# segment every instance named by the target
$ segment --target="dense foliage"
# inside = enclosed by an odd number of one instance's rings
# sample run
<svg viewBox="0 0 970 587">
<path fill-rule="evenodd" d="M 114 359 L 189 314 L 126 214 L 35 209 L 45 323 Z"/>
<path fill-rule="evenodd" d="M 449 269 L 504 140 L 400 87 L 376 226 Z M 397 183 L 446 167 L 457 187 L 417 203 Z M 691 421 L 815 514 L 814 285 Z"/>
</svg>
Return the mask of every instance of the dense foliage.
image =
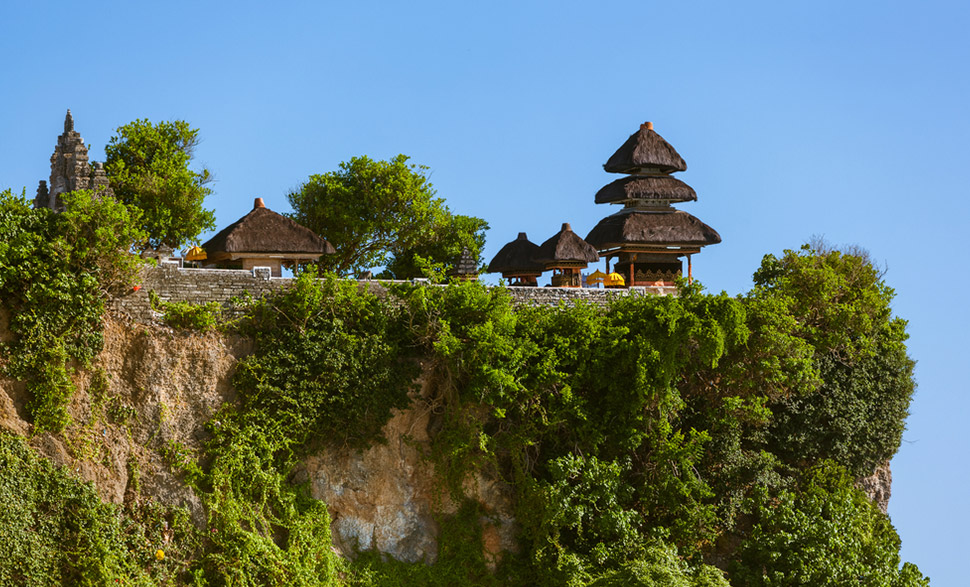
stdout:
<svg viewBox="0 0 970 587">
<path fill-rule="evenodd" d="M 514 306 L 507 290 L 468 283 L 437 286 L 395 285 L 383 301 L 354 282 L 303 276 L 277 295 L 253 302 L 233 328 L 255 340 L 255 352 L 239 362 L 234 379 L 239 401 L 223 407 L 207 424 L 211 436 L 199 454 L 173 443 L 165 454 L 206 506 L 205 534 L 177 579 L 199 585 L 653 585 L 739 587 L 800 584 L 917 587 L 929 584 L 913 564 L 899 565 L 899 539 L 889 521 L 853 484 L 895 454 L 913 390 L 912 363 L 905 352 L 905 323 L 891 314 L 892 291 L 864 256 L 816 247 L 765 257 L 751 292 L 740 297 L 704 294 L 698 286 L 683 286 L 678 297 L 623 295 L 606 307 L 581 303 L 556 307 Z M 431 413 L 429 458 L 458 514 L 441 515 L 437 564 L 406 564 L 367 554 L 348 564 L 332 554 L 326 505 L 308 498 L 306 487 L 291 481 L 302 456 L 329 445 L 363 447 L 376 443 L 392 411 L 413 401 Z M 484 506 L 465 496 L 466 480 L 475 472 L 503 480 L 513 496 L 520 551 L 505 554 L 494 573 L 482 553 Z M 182 327 L 213 328 L 214 308 L 166 307 L 165 312 Z M 429 395 L 409 394 L 422 361 Z"/>
<path fill-rule="evenodd" d="M 397 278 L 417 277 L 436 265 L 453 265 L 466 247 L 476 260 L 484 244 L 485 221 L 478 218 L 452 214 L 434 189 L 426 174 L 427 168 L 408 163 L 408 156 L 399 155 L 388 161 L 374 161 L 366 156 L 356 157 L 340 164 L 338 171 L 311 176 L 301 187 L 286 196 L 294 210 L 293 219 L 330 241 L 336 249 L 336 254 L 322 256 L 319 268 L 343 275 L 354 275 L 386 265 L 390 275 Z"/>
<path fill-rule="evenodd" d="M 127 288 L 139 264 L 139 259 L 126 253 L 134 245 L 145 237 L 136 227 L 138 218 L 112 198 L 101 198 L 91 192 L 81 191 L 64 194 L 65 211 L 58 215 L 47 209 L 31 209 L 25 199 L 6 191 L 0 193 L 0 297 L 9 316 L 9 328 L 15 338 L 0 347 L 0 363 L 8 376 L 27 381 L 31 398 L 28 408 L 38 429 L 60 430 L 69 422 L 66 405 L 75 388 L 70 374 L 74 363 L 87 364 L 100 350 L 102 343 L 101 322 L 107 296 Z"/>
<path fill-rule="evenodd" d="M 137 120 L 118 128 L 105 148 L 106 158 L 105 168 L 117 198 L 131 208 L 139 211 L 140 227 L 147 235 L 149 244 L 155 248 L 161 245 L 176 248 L 198 237 L 201 232 L 214 228 L 215 213 L 203 207 L 204 199 L 213 191 L 205 186 L 212 180 L 208 170 L 194 171 L 189 168 L 198 140 L 198 130 L 192 128 L 184 121 L 164 121 L 154 124 L 147 120 Z"/>
<path fill-rule="evenodd" d="M 325 505 L 309 498 L 305 490 L 286 481 L 297 460 L 315 446 L 348 444 L 363 447 L 377 440 L 393 408 L 404 408 L 417 371 L 415 363 L 403 360 L 394 316 L 375 296 L 358 290 L 357 283 L 332 280 L 318 282 L 305 272 L 286 290 L 273 297 L 253 302 L 238 329 L 254 337 L 257 350 L 238 364 L 234 381 L 241 397 L 239 406 L 225 406 L 208 425 L 212 437 L 206 446 L 204 459 L 197 460 L 177 446 L 169 448 L 169 459 L 204 500 L 209 513 L 209 542 L 207 550 L 193 566 L 196 585 L 317 585 L 334 583 L 342 564 L 330 549 L 329 519 Z"/>
<path fill-rule="evenodd" d="M 748 540 L 742 543 L 733 567 L 735 583 L 744 585 L 786 587 L 790 585 L 839 586 L 854 584 L 887 587 L 903 585 L 916 587 L 929 584 L 911 562 L 899 567 L 899 538 L 887 518 L 855 488 L 845 470 L 827 461 L 803 473 L 795 490 L 772 495 L 758 488 L 753 495 L 755 524 Z"/>
<path fill-rule="evenodd" d="M 179 575 L 185 559 L 193 556 L 195 531 L 181 510 L 166 511 L 155 506 L 130 504 L 123 508 L 103 503 L 93 488 L 74 479 L 66 472 L 37 457 L 21 439 L 0 431 L 0 581 L 2 585 L 46 587 L 52 585 L 105 585 L 118 584 L 147 586 L 173 584 Z"/>
<path fill-rule="evenodd" d="M 505 292 L 466 285 L 443 288 L 400 288 L 415 344 L 434 359 L 432 379 L 438 393 L 430 401 L 444 407 L 432 455 L 458 499 L 463 478 L 473 470 L 489 470 L 504 477 L 515 491 L 523 552 L 499 571 L 510 584 L 646 584 L 665 573 L 686 584 L 782 585 L 804 576 L 817 583 L 839 559 L 868 567 L 859 584 L 923 585 L 923 578 L 911 564 L 899 569 L 898 540 L 889 523 L 847 479 L 869 474 L 897 450 L 913 388 L 911 360 L 905 355 L 905 323 L 890 314 L 891 291 L 864 256 L 808 247 L 764 260 L 752 292 L 739 298 L 701 294 L 697 288 L 684 288 L 679 297 L 621 297 L 606 311 L 587 306 L 512 309 Z M 794 507 L 815 516 L 843 508 L 836 530 L 821 532 L 804 523 L 792 524 L 789 548 L 798 548 L 803 558 L 801 571 L 774 569 L 760 557 L 777 533 L 763 530 L 782 518 L 794 498 Z M 811 481 L 803 471 L 821 466 L 832 482 Z M 661 572 L 657 566 L 667 551 L 677 563 Z M 833 555 L 835 535 L 861 537 L 837 542 L 841 559 Z M 724 576 L 709 563 L 731 570 Z"/>
</svg>

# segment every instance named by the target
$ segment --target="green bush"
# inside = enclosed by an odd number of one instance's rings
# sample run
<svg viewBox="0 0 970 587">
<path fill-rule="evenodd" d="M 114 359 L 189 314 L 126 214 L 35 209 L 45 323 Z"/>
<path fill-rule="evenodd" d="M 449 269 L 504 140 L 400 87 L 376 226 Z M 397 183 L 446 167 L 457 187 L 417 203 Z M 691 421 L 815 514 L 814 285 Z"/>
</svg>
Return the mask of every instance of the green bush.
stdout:
<svg viewBox="0 0 970 587">
<path fill-rule="evenodd" d="M 806 585 L 822 586 L 865 585 L 875 587 L 918 587 L 930 584 L 910 562 L 900 568 L 899 549 L 900 541 L 889 520 L 856 488 L 844 468 L 832 462 L 826 462 L 803 473 L 797 490 L 773 494 L 759 489 L 753 494 L 755 524 L 748 538 L 742 542 L 731 570 L 732 583 L 738 587 Z"/>
<path fill-rule="evenodd" d="M 38 430 L 60 431 L 70 422 L 66 407 L 75 388 L 70 375 L 75 362 L 86 366 L 102 347 L 102 318 L 107 296 L 127 288 L 140 262 L 128 250 L 144 236 L 132 227 L 133 217 L 127 208 L 110 198 L 101 198 L 91 192 L 80 191 L 62 195 L 67 210 L 57 215 L 48 209 L 31 209 L 23 197 L 17 197 L 7 190 L 0 193 L 0 297 L 11 314 L 10 325 L 14 340 L 0 348 L 6 374 L 27 382 L 31 398 L 28 409 Z"/>
<path fill-rule="evenodd" d="M 193 530 L 184 512 L 146 505 L 124 510 L 102 502 L 93 488 L 70 477 L 65 471 L 34 455 L 22 440 L 5 432 L 0 432 L 0 584 L 24 586 L 77 585 L 107 585 L 119 582 L 128 585 L 159 585 L 179 582 L 185 567 L 184 561 L 194 556 Z M 158 550 L 164 552 L 164 560 L 158 560 Z"/>
</svg>

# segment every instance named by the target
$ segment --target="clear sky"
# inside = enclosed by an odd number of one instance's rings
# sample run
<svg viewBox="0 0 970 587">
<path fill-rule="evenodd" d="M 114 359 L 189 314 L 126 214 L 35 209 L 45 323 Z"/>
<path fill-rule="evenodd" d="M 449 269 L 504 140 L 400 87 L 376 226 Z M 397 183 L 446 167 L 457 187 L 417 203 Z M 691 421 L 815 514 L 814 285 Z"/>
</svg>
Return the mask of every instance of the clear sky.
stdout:
<svg viewBox="0 0 970 587">
<path fill-rule="evenodd" d="M 596 190 L 619 176 L 604 173 L 602 163 L 647 119 L 681 153 L 690 168 L 677 176 L 697 190 L 698 202 L 679 205 L 719 231 L 724 241 L 694 257 L 694 274 L 712 292 L 745 293 L 762 256 L 798 246 L 816 234 L 835 244 L 860 244 L 889 269 L 886 278 L 897 293 L 895 312 L 908 320 L 919 387 L 902 446 L 894 461 L 890 513 L 903 541 L 903 558 L 918 564 L 937 586 L 966 584 L 965 556 L 970 547 L 968 396 L 965 356 L 970 348 L 966 229 L 970 214 L 967 171 L 970 160 L 970 3 L 954 1 L 775 1 L 427 2 L 61 2 L 40 0 L 0 4 L 0 188 L 25 188 L 30 197 L 49 174 L 49 159 L 69 107 L 95 161 L 116 127 L 138 118 L 187 120 L 202 132 L 196 160 L 217 178 L 208 206 L 215 208 L 220 229 L 246 213 L 257 195 L 278 212 L 289 211 L 285 195 L 312 174 L 334 170 L 340 162 L 362 153 L 383 160 L 401 152 L 431 169 L 432 182 L 454 212 L 484 217 L 490 224 L 486 260 L 521 230 L 540 243 L 568 221 L 581 236 L 616 208 L 592 203 Z"/>
</svg>

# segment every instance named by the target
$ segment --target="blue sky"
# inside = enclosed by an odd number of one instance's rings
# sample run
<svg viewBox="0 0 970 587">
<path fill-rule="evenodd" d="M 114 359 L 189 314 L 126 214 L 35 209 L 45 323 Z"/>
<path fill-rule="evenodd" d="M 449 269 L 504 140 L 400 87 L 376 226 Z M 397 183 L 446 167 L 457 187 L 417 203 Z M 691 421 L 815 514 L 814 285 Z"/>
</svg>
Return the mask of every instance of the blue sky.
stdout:
<svg viewBox="0 0 970 587">
<path fill-rule="evenodd" d="M 0 188 L 33 191 L 49 174 L 49 160 L 67 108 L 97 161 L 115 128 L 137 118 L 187 120 L 202 132 L 196 160 L 215 174 L 213 206 L 221 228 L 246 213 L 257 195 L 276 211 L 288 211 L 285 194 L 306 179 L 358 154 L 385 159 L 402 152 L 431 169 L 432 182 L 454 212 L 484 217 L 489 223 L 487 259 L 521 230 L 540 243 L 567 221 L 582 235 L 615 209 L 592 203 L 596 190 L 617 177 L 601 170 L 608 156 L 646 119 L 682 154 L 689 169 L 677 176 L 697 190 L 698 202 L 679 205 L 719 231 L 724 241 L 694 257 L 694 273 L 710 291 L 745 292 L 763 255 L 797 247 L 814 235 L 867 248 L 888 270 L 886 279 L 896 290 L 895 312 L 910 321 L 910 349 L 919 386 L 902 447 L 893 462 L 892 519 L 903 540 L 902 553 L 940 586 L 966 583 L 963 558 L 969 547 L 970 510 L 964 506 L 970 475 L 965 463 L 970 396 L 961 358 L 969 349 L 966 243 L 970 117 L 970 5 L 959 2 L 740 2 L 425 2 L 89 2 L 3 2 L 0 18 Z"/>
</svg>

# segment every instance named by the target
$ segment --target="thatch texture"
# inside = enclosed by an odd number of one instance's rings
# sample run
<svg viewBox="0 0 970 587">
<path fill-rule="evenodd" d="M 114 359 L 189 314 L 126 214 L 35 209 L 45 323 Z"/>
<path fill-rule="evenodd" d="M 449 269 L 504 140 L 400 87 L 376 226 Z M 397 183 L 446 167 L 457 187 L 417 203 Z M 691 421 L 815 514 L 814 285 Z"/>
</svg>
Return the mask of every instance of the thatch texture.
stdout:
<svg viewBox="0 0 970 587">
<path fill-rule="evenodd" d="M 282 215 L 258 205 L 252 211 L 224 229 L 201 246 L 210 258 L 216 253 L 263 253 L 286 254 L 328 254 L 336 252 L 332 245 L 309 229 Z"/>
<path fill-rule="evenodd" d="M 604 166 L 605 171 L 616 173 L 632 173 L 641 168 L 655 168 L 665 172 L 686 171 L 686 163 L 673 147 L 652 129 L 651 123 L 646 123 L 635 133 L 612 155 Z"/>
<path fill-rule="evenodd" d="M 631 244 L 639 244 L 673 246 L 703 246 L 720 243 L 722 239 L 715 230 L 688 213 L 678 210 L 654 212 L 632 209 L 625 210 L 605 218 L 598 223 L 586 237 L 587 242 L 600 250 Z"/>
<path fill-rule="evenodd" d="M 599 256 L 595 248 L 576 234 L 568 223 L 563 223 L 561 231 L 540 245 L 537 260 L 548 267 L 557 263 L 586 263 L 598 261 Z"/>
<path fill-rule="evenodd" d="M 595 197 L 595 203 L 622 203 L 642 201 L 663 202 L 681 202 L 697 200 L 696 192 L 687 184 L 673 177 L 665 175 L 653 175 L 649 176 L 631 176 L 622 178 L 610 183 L 599 190 Z"/>
<path fill-rule="evenodd" d="M 492 273 L 502 272 L 506 274 L 517 273 L 542 273 L 544 266 L 536 260 L 539 250 L 539 246 L 529 241 L 525 232 L 520 232 L 517 239 L 506 244 L 495 256 L 488 265 L 487 272 Z"/>
</svg>

